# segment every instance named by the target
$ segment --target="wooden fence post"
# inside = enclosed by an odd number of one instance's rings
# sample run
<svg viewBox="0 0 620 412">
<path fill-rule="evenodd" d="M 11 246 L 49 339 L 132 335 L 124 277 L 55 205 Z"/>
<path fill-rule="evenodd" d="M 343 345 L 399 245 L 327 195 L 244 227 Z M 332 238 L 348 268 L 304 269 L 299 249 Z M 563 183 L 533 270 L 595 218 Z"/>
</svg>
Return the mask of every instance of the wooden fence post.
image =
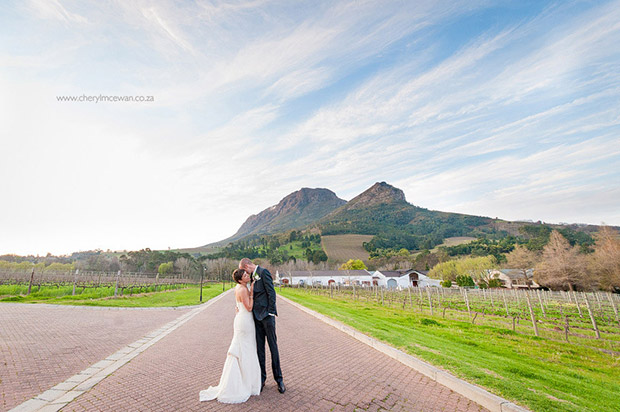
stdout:
<svg viewBox="0 0 620 412">
<path fill-rule="evenodd" d="M 597 339 L 600 339 L 600 333 L 592 310 L 588 299 L 587 294 L 584 294 L 584 297 L 589 314 L 592 323 Z"/>
<path fill-rule="evenodd" d="M 538 329 L 535 317 L 533 311 L 529 294 L 529 291 L 525 291 L 529 310 L 532 323 L 534 328 L 535 334 L 538 338 L 539 334 Z"/>
</svg>

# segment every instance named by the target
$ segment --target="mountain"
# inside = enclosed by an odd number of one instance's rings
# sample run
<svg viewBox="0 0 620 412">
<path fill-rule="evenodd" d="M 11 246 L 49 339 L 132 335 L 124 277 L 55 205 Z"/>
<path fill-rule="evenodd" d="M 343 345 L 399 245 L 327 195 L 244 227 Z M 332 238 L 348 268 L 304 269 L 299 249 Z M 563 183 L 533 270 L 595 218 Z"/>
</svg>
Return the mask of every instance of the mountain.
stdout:
<svg viewBox="0 0 620 412">
<path fill-rule="evenodd" d="M 350 234 L 376 235 L 372 241 L 376 247 L 390 247 L 397 244 L 410 249 L 431 248 L 435 245 L 441 243 L 444 238 L 456 236 L 473 236 L 495 232 L 493 225 L 493 219 L 483 217 L 452 213 L 433 211 L 412 205 L 406 201 L 403 191 L 384 182 L 374 183 L 374 185 L 344 205 L 324 217 L 315 223 L 323 235 Z"/>
<path fill-rule="evenodd" d="M 390 203 L 406 203 L 404 192 L 402 190 L 390 185 L 385 182 L 378 182 L 365 191 L 348 202 L 338 210 L 341 211 L 355 209 L 362 209 L 381 204 Z"/>
<path fill-rule="evenodd" d="M 347 203 L 346 201 L 337 197 L 335 193 L 328 189 L 320 188 L 303 188 L 288 195 L 277 204 L 266 209 L 255 215 L 251 215 L 247 219 L 233 236 L 218 243 L 223 244 L 254 234 L 271 234 L 304 227 L 320 219 L 334 210 Z"/>
<path fill-rule="evenodd" d="M 288 195 L 276 205 L 264 210 L 258 214 L 250 216 L 233 236 L 209 246 L 225 246 L 230 242 L 256 234 L 277 234 L 293 229 L 313 229 L 325 236 L 345 234 L 372 235 L 372 240 L 366 242 L 367 250 L 373 250 L 379 248 L 405 248 L 411 250 L 431 249 L 451 237 L 484 237 L 501 238 L 508 235 L 520 236 L 524 226 L 540 226 L 542 223 L 513 222 L 486 217 L 430 210 L 408 203 L 403 191 L 385 182 L 378 182 L 348 202 L 337 197 L 335 193 L 327 189 L 314 189 L 304 188 Z M 580 232 L 592 233 L 598 230 L 597 226 L 589 225 L 546 225 L 554 229 L 567 229 Z"/>
</svg>

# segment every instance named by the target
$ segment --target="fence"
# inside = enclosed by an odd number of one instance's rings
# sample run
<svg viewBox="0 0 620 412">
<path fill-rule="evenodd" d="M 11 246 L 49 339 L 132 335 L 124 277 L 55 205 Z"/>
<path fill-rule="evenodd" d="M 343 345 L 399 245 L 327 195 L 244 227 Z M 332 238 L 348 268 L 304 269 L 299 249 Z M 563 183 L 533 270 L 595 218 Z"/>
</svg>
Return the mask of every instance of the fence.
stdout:
<svg viewBox="0 0 620 412">
<path fill-rule="evenodd" d="M 381 287 L 331 286 L 301 286 L 297 287 L 310 293 L 327 296 L 333 299 L 345 299 L 423 313 L 434 316 L 511 329 L 515 332 L 532 334 L 539 337 L 556 340 L 563 340 L 592 347 L 616 354 L 620 354 L 620 320 L 618 312 L 620 305 L 620 295 L 604 292 L 573 292 L 537 290 L 442 288 L 429 287 L 425 288 L 412 287 L 398 290 Z"/>
<path fill-rule="evenodd" d="M 120 293 L 121 297 L 125 289 L 132 290 L 153 287 L 158 288 L 164 286 L 197 284 L 201 280 L 191 279 L 180 274 L 160 275 L 155 273 L 111 272 L 80 271 L 70 272 L 37 272 L 33 271 L 0 271 L 0 285 L 8 285 L 28 283 L 28 295 L 35 286 L 39 291 L 42 286 L 54 286 L 58 287 L 73 285 L 73 296 L 77 289 L 108 287 L 115 287 L 115 297 Z"/>
</svg>

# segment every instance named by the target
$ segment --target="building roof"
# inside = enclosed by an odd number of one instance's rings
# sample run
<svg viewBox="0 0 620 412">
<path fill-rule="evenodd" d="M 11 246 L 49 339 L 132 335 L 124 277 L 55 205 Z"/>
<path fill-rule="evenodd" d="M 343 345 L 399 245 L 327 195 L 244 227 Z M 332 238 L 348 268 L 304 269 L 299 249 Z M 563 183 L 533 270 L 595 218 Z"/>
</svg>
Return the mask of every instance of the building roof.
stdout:
<svg viewBox="0 0 620 412">
<path fill-rule="evenodd" d="M 498 271 L 507 276 L 512 280 L 523 279 L 523 269 L 499 269 Z M 526 271 L 526 275 L 528 279 L 532 279 L 533 277 L 533 269 L 527 269 Z"/>
<path fill-rule="evenodd" d="M 379 272 L 385 276 L 386 277 L 393 278 L 400 277 L 404 276 L 407 272 L 395 271 L 385 271 L 381 270 L 377 272 Z"/>
<path fill-rule="evenodd" d="M 278 273 L 281 278 L 284 277 L 331 277 L 329 278 L 338 277 L 347 277 L 366 276 L 370 276 L 370 272 L 363 270 L 330 270 L 328 271 L 284 271 Z"/>
<path fill-rule="evenodd" d="M 411 269 L 406 269 L 408 270 L 396 270 L 392 271 L 382 270 L 378 271 L 386 277 L 401 277 L 405 275 L 409 275 L 411 273 L 415 272 L 423 275 L 428 276 L 428 271 L 415 270 Z"/>
</svg>

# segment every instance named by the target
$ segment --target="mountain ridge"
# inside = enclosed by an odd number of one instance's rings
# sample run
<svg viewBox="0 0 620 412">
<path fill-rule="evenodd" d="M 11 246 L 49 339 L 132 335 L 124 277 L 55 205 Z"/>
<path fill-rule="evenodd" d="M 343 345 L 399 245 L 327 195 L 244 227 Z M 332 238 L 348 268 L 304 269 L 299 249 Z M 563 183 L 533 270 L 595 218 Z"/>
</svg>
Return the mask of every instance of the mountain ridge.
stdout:
<svg viewBox="0 0 620 412">
<path fill-rule="evenodd" d="M 325 188 L 303 188 L 286 196 L 277 204 L 249 217 L 232 237 L 205 246 L 223 245 L 253 235 L 265 235 L 281 233 L 294 229 L 313 229 L 324 235 L 347 234 L 360 234 L 373 235 L 373 248 L 389 247 L 394 244 L 398 244 L 409 249 L 429 249 L 442 242 L 445 238 L 457 236 L 484 236 L 498 234 L 518 235 L 520 227 L 533 223 L 508 221 L 500 219 L 452 212 L 434 211 L 408 203 L 402 190 L 383 181 L 376 183 L 349 201 L 338 198 L 334 192 Z M 570 224 L 566 225 L 554 225 L 550 226 L 579 228 L 584 231 L 594 232 L 599 226 Z"/>
</svg>

